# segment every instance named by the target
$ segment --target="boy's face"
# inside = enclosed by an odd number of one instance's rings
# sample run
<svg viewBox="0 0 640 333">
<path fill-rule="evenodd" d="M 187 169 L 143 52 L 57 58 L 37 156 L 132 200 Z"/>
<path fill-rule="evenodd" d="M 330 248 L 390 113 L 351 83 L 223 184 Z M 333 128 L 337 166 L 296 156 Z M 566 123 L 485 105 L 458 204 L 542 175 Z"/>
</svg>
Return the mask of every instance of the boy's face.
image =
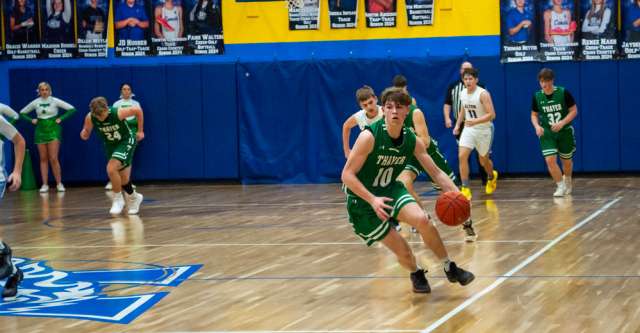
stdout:
<svg viewBox="0 0 640 333">
<path fill-rule="evenodd" d="M 468 89 L 473 89 L 475 88 L 478 81 L 479 80 L 472 75 L 470 74 L 465 74 L 463 78 L 463 81 L 465 85 Z"/>
<path fill-rule="evenodd" d="M 377 98 L 374 96 L 371 97 L 363 101 L 359 102 L 360 107 L 368 114 L 378 113 L 377 112 L 377 107 L 378 109 L 377 102 Z"/>
<path fill-rule="evenodd" d="M 383 107 L 385 118 L 392 124 L 399 125 L 403 124 L 409 111 L 408 106 L 403 105 L 393 101 L 387 101 Z"/>
</svg>

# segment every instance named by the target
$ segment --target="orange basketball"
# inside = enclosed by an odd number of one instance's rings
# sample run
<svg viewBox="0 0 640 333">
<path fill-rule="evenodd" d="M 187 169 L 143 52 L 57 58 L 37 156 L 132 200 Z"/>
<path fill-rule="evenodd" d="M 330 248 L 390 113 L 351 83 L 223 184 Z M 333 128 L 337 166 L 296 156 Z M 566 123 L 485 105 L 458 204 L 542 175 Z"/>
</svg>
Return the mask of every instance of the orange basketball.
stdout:
<svg viewBox="0 0 640 333">
<path fill-rule="evenodd" d="M 435 211 L 440 221 L 445 224 L 451 226 L 457 226 L 468 220 L 470 216 L 470 203 L 461 192 L 444 192 L 437 198 Z"/>
</svg>

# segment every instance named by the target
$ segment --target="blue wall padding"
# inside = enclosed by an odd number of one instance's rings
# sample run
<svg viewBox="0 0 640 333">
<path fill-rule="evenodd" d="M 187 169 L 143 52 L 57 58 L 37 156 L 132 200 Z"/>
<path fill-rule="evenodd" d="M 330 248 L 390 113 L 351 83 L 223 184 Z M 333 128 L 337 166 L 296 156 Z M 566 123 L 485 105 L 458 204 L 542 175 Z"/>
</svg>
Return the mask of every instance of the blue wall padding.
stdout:
<svg viewBox="0 0 640 333">
<path fill-rule="evenodd" d="M 105 159 L 96 138 L 84 143 L 78 136 L 90 98 L 103 93 L 111 102 L 118 98 L 120 83 L 130 82 L 145 111 L 145 139 L 137 150 L 134 162 L 134 180 L 237 179 L 247 183 L 297 183 L 338 181 L 345 161 L 341 145 L 341 127 L 344 120 L 359 108 L 355 99 L 355 90 L 365 84 L 372 86 L 378 94 L 389 85 L 394 74 L 404 74 L 409 82 L 409 91 L 425 114 L 431 135 L 439 141 L 442 152 L 457 172 L 457 147 L 450 130 L 444 127 L 442 108 L 446 86 L 458 78 L 458 69 L 463 57 L 437 57 L 426 55 L 422 57 L 381 56 L 370 58 L 280 60 L 273 58 L 260 61 L 161 64 L 156 66 L 128 65 L 104 67 L 47 68 L 15 68 L 10 70 L 11 105 L 18 110 L 34 97 L 37 82 L 46 80 L 52 83 L 55 95 L 75 105 L 80 112 L 65 124 L 61 157 L 65 181 L 93 181 L 106 179 L 104 171 Z M 631 61 L 545 63 L 555 71 L 558 85 L 567 86 L 578 102 L 579 115 L 574 123 L 578 139 L 574 170 L 590 172 L 640 171 L 639 135 L 637 129 L 639 104 L 635 79 L 640 73 L 640 65 Z M 539 89 L 537 74 L 542 65 L 537 63 L 501 64 L 496 57 L 470 57 L 480 71 L 480 79 L 490 91 L 497 115 L 492 156 L 497 169 L 504 173 L 547 173 L 530 119 L 532 93 Z M 21 121 L 19 126 L 31 143 L 33 135 L 32 126 Z M 31 154 L 37 167 L 37 152 Z M 471 170 L 478 170 L 473 161 Z"/>
</svg>

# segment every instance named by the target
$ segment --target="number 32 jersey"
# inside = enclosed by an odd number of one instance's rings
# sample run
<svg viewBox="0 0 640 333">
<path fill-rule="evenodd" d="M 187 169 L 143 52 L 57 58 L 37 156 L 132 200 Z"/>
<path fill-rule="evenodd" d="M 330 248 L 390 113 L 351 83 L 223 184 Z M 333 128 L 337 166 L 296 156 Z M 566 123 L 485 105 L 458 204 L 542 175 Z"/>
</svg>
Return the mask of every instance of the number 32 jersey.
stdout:
<svg viewBox="0 0 640 333">
<path fill-rule="evenodd" d="M 104 121 L 100 121 L 92 115 L 91 120 L 93 125 L 96 129 L 106 146 L 117 146 L 121 143 L 135 144 L 135 139 L 126 121 L 118 118 L 118 108 L 110 108 L 108 117 Z"/>
<path fill-rule="evenodd" d="M 393 142 L 387 131 L 386 125 L 383 119 L 375 122 L 366 128 L 374 135 L 374 146 L 361 169 L 357 174 L 358 178 L 367 189 L 373 194 L 377 196 L 382 196 L 391 191 L 393 184 L 400 173 L 404 170 L 405 166 L 414 154 L 416 142 L 416 135 L 406 127 L 402 128 L 403 140 L 397 147 Z M 347 194 L 356 195 L 349 190 Z"/>
</svg>

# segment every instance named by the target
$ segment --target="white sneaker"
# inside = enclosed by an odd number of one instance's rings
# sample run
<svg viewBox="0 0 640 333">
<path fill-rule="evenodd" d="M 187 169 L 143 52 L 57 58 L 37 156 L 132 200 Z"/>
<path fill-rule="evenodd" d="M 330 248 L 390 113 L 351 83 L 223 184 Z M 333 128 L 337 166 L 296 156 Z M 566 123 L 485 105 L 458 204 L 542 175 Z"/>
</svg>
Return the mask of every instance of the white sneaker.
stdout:
<svg viewBox="0 0 640 333">
<path fill-rule="evenodd" d="M 49 186 L 47 184 L 43 184 L 39 190 L 39 193 L 47 193 L 49 190 Z"/>
<path fill-rule="evenodd" d="M 104 189 L 109 191 L 112 190 L 112 184 L 113 183 L 109 182 L 105 185 Z"/>
<path fill-rule="evenodd" d="M 142 203 L 143 199 L 144 198 L 142 194 L 135 192 L 128 198 L 128 214 L 131 215 L 137 215 L 139 211 L 141 203 Z"/>
<path fill-rule="evenodd" d="M 110 210 L 110 214 L 115 215 L 117 215 L 121 213 L 125 205 L 124 199 L 122 195 L 122 193 L 118 193 L 114 195 L 112 206 Z"/>
<path fill-rule="evenodd" d="M 566 187 L 564 183 L 565 182 L 563 182 L 558 185 L 554 193 L 553 194 L 554 197 L 562 197 L 565 195 Z"/>
<path fill-rule="evenodd" d="M 63 184 L 62 183 L 58 183 L 60 184 L 57 184 L 56 188 L 57 192 L 65 192 L 66 190 Z"/>
</svg>

